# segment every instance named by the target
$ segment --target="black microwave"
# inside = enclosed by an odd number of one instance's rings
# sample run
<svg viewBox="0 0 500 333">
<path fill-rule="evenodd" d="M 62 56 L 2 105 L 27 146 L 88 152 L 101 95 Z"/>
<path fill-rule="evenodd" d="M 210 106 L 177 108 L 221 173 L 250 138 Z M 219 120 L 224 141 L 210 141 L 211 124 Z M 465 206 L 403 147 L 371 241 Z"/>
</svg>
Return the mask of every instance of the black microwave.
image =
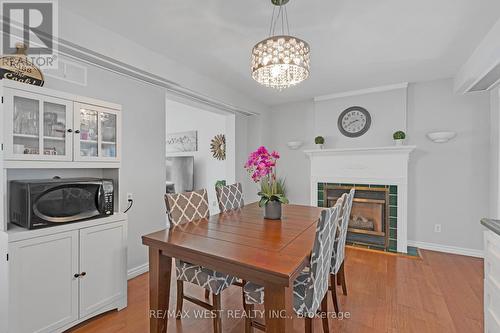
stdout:
<svg viewBox="0 0 500 333">
<path fill-rule="evenodd" d="M 113 183 L 112 179 L 86 178 L 72 178 L 62 179 L 58 178 L 45 180 L 14 180 L 10 182 L 9 193 L 10 201 L 9 208 L 10 222 L 28 229 L 34 229 L 97 218 L 112 215 L 114 210 Z"/>
</svg>

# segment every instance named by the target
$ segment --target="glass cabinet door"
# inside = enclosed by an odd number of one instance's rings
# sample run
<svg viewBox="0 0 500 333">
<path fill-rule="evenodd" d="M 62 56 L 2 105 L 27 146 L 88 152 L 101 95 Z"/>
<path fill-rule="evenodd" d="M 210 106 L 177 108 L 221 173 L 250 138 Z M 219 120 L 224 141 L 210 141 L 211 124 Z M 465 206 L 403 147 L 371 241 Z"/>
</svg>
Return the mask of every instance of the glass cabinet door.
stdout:
<svg viewBox="0 0 500 333">
<path fill-rule="evenodd" d="M 101 124 L 100 124 L 102 135 L 101 147 L 102 157 L 113 158 L 117 158 L 117 115 L 112 113 L 102 112 L 100 114 L 100 118 Z"/>
<path fill-rule="evenodd" d="M 6 88 L 4 94 L 5 98 L 4 105 L 6 124 L 5 136 L 6 150 L 6 159 L 17 160 L 50 160 L 69 161 L 73 158 L 71 152 L 72 136 L 67 132 L 72 130 L 73 107 L 72 102 L 66 100 L 13 89 Z"/>
<path fill-rule="evenodd" d="M 74 156 L 75 161 L 103 161 L 114 162 L 119 161 L 119 144 L 120 140 L 119 119 L 120 116 L 118 111 L 98 106 L 79 103 L 75 103 L 75 116 L 77 117 L 75 121 L 75 127 L 76 133 L 79 133 L 79 140 L 75 141 Z"/>
<path fill-rule="evenodd" d="M 64 156 L 68 154 L 67 140 L 71 140 L 71 137 L 67 138 L 67 126 L 68 122 L 67 115 L 67 106 L 63 104 L 59 104 L 51 102 L 45 101 L 43 103 L 43 155 L 48 156 L 56 157 Z"/>
<path fill-rule="evenodd" d="M 13 107 L 13 140 L 12 153 L 15 155 L 39 155 L 40 151 L 40 118 L 40 104 L 39 100 L 17 96 L 13 96 L 12 109 Z"/>
<path fill-rule="evenodd" d="M 83 107 L 80 111 L 80 149 L 79 149 L 81 157 L 99 157 L 98 135 L 99 137 L 98 116 L 98 111 L 83 109 Z"/>
</svg>

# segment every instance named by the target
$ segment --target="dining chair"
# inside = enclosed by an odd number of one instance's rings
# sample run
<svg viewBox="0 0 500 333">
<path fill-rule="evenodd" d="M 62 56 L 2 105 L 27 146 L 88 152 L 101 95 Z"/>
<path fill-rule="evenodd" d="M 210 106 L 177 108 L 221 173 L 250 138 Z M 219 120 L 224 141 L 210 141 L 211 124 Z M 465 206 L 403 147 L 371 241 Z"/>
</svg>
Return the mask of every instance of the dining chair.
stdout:
<svg viewBox="0 0 500 333">
<path fill-rule="evenodd" d="M 182 260 L 175 259 L 177 283 L 177 319 L 180 319 L 184 300 L 188 301 L 211 311 L 215 313 L 213 324 L 215 333 L 222 333 L 221 320 L 221 292 L 233 284 L 235 278 L 227 274 L 214 271 L 201 266 L 189 263 Z M 206 189 L 196 191 L 174 194 L 165 194 L 165 200 L 168 216 L 171 223 L 176 226 L 192 222 L 196 220 L 209 217 L 209 209 L 207 193 Z M 184 282 L 188 282 L 199 286 L 203 288 L 208 292 L 212 294 L 212 304 L 210 304 L 184 294 Z"/>
<path fill-rule="evenodd" d="M 337 285 L 342 285 L 343 295 L 347 295 L 347 290 L 344 265 L 345 259 L 345 249 L 347 234 L 355 190 L 353 187 L 348 194 L 343 194 L 340 200 L 342 201 L 342 208 L 338 220 L 338 231 L 336 235 L 334 247 L 331 260 L 330 283 L 330 289 L 332 293 L 332 297 L 335 313 L 339 313 L 339 307 L 337 295 Z"/>
<path fill-rule="evenodd" d="M 244 207 L 243 192 L 241 183 L 236 183 L 229 185 L 216 185 L 215 189 L 219 207 L 221 213 L 238 209 Z M 234 285 L 241 287 L 245 286 L 245 281 L 241 279 L 236 279 Z M 208 296 L 206 290 L 205 295 L 206 299 Z"/>
<path fill-rule="evenodd" d="M 316 228 L 316 234 L 315 239 L 311 253 L 308 269 L 303 270 L 294 281 L 293 286 L 293 309 L 297 315 L 305 318 L 305 333 L 311 333 L 313 328 L 312 320 L 321 307 L 322 324 L 324 333 L 329 332 L 327 301 L 328 285 L 328 278 L 330 270 L 331 258 L 337 226 L 336 222 L 340 208 L 340 204 L 336 204 L 334 207 L 323 210 Z M 245 333 L 251 333 L 253 328 L 255 328 L 265 331 L 265 325 L 251 319 L 251 314 L 255 305 L 264 303 L 265 292 L 264 287 L 251 282 L 247 282 L 244 288 L 245 305 L 244 305 L 247 316 L 245 316 Z"/>
<path fill-rule="evenodd" d="M 237 183 L 229 185 L 216 186 L 216 194 L 220 211 L 224 212 L 237 209 L 243 207 L 244 205 L 242 186 L 241 183 Z"/>
</svg>

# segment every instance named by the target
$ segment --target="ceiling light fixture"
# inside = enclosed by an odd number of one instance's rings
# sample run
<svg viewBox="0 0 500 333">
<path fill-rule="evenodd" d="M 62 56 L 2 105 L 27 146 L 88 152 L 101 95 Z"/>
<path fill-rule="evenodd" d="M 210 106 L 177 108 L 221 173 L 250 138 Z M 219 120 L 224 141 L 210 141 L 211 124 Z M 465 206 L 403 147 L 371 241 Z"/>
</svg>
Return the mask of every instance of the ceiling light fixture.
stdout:
<svg viewBox="0 0 500 333">
<path fill-rule="evenodd" d="M 271 0 L 272 4 L 274 5 L 269 33 L 269 37 L 258 43 L 252 48 L 252 60 L 251 67 L 253 79 L 264 86 L 274 88 L 281 90 L 297 84 L 307 79 L 310 72 L 310 48 L 308 43 L 296 37 L 290 35 L 287 11 L 285 6 L 289 0 Z M 276 26 L 281 24 L 281 34 L 276 36 Z"/>
</svg>

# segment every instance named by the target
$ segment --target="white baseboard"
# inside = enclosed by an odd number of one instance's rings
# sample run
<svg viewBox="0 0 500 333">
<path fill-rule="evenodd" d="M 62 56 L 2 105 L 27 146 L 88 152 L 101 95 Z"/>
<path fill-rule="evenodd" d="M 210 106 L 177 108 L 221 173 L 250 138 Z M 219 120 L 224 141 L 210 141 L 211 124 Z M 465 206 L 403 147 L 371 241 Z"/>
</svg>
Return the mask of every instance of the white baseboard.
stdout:
<svg viewBox="0 0 500 333">
<path fill-rule="evenodd" d="M 127 279 L 129 280 L 136 277 L 149 271 L 149 263 L 144 263 L 146 264 L 140 265 L 138 266 L 128 270 L 127 275 Z"/>
<path fill-rule="evenodd" d="M 451 246 L 432 243 L 408 240 L 408 245 L 416 247 L 422 249 L 430 250 L 440 252 L 455 254 L 474 257 L 483 258 L 484 254 L 483 250 L 472 249 L 468 248 L 464 248 Z"/>
</svg>

